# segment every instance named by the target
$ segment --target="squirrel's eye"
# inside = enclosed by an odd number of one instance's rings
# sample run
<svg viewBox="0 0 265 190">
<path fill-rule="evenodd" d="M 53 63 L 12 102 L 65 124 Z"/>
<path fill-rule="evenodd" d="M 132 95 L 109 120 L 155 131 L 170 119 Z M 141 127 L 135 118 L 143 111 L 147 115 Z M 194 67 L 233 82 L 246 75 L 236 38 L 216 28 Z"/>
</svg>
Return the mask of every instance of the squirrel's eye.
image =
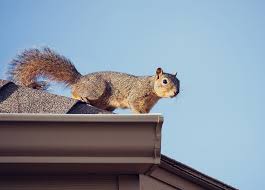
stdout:
<svg viewBox="0 0 265 190">
<path fill-rule="evenodd" d="M 168 83 L 167 79 L 163 79 L 162 83 L 166 85 Z"/>
</svg>

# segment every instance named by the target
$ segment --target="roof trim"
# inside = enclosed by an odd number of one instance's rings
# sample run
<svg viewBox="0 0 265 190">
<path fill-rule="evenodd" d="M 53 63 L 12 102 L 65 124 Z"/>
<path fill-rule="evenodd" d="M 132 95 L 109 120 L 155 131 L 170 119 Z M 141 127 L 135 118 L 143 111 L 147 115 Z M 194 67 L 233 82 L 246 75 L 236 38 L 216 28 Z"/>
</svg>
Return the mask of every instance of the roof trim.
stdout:
<svg viewBox="0 0 265 190">
<path fill-rule="evenodd" d="M 175 174 L 179 175 L 185 178 L 193 181 L 198 184 L 210 189 L 227 190 L 237 190 L 237 189 L 218 180 L 213 178 L 194 169 L 182 163 L 168 157 L 164 155 L 161 155 L 161 164 L 158 166 L 160 167 Z"/>
</svg>

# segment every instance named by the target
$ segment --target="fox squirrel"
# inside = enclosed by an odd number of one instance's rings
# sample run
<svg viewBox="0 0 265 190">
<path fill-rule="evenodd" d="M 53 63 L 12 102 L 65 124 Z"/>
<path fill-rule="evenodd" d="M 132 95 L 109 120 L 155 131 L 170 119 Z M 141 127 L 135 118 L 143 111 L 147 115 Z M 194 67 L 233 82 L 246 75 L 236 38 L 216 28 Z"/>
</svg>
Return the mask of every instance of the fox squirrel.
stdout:
<svg viewBox="0 0 265 190">
<path fill-rule="evenodd" d="M 161 68 L 156 68 L 156 73 L 152 76 L 136 76 L 124 73 L 107 71 L 105 72 L 96 72 L 85 75 L 80 74 L 70 60 L 63 56 L 58 54 L 49 48 L 44 48 L 42 49 L 32 49 L 26 50 L 11 62 L 9 71 L 10 79 L 20 85 L 30 87 L 36 89 L 46 89 L 48 84 L 42 81 L 37 81 L 37 77 L 44 77 L 52 81 L 62 82 L 71 88 L 72 96 L 74 99 L 78 99 L 99 108 L 110 111 L 113 111 L 117 108 L 130 108 L 135 113 L 148 113 L 161 97 L 175 97 L 179 92 L 179 81 L 175 74 L 164 73 Z"/>
</svg>

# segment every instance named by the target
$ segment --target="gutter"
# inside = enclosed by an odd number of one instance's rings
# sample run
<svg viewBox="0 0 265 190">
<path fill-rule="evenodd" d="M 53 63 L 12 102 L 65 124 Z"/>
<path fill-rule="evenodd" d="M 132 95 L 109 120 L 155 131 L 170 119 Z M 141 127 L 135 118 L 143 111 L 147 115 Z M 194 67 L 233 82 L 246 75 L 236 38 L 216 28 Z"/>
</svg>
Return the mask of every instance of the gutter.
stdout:
<svg viewBox="0 0 265 190">
<path fill-rule="evenodd" d="M 9 114 L 0 114 L 0 174 L 18 174 L 22 172 L 31 174 L 38 173 L 65 173 L 120 173 L 132 174 L 139 173 L 144 173 L 154 166 L 160 164 L 161 150 L 161 133 L 163 118 L 161 114 L 145 114 L 131 115 L 109 114 Z"/>
</svg>

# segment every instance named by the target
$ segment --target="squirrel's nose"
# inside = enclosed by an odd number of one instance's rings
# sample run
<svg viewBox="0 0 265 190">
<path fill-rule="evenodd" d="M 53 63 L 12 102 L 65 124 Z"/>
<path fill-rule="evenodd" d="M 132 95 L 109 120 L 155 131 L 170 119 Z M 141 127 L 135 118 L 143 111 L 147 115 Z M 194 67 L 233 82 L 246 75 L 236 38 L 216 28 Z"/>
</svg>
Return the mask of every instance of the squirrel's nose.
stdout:
<svg viewBox="0 0 265 190">
<path fill-rule="evenodd" d="M 179 92 L 179 88 L 177 88 L 175 92 L 174 90 L 174 96 L 176 96 Z"/>
<path fill-rule="evenodd" d="M 171 97 L 176 97 L 178 93 L 178 90 L 176 90 L 175 92 L 174 90 L 174 95 Z"/>
</svg>

